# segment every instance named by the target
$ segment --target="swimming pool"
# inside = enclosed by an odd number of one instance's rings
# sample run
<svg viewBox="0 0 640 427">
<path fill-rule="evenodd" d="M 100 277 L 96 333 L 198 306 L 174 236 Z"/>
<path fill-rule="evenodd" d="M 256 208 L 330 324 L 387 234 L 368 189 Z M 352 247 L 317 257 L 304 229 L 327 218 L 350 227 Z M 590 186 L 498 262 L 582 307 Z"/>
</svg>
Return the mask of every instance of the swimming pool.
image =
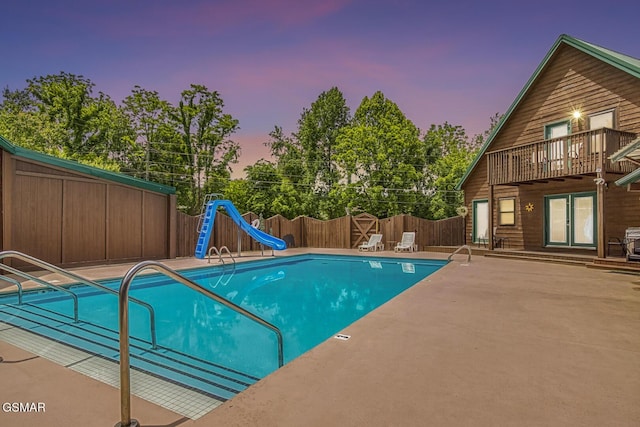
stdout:
<svg viewBox="0 0 640 427">
<path fill-rule="evenodd" d="M 181 271 L 183 275 L 280 328 L 284 339 L 284 362 L 289 362 L 333 335 L 443 266 L 446 261 L 371 257 L 312 255 L 300 255 Z M 139 276 L 133 281 L 129 295 L 152 305 L 155 311 L 159 353 L 166 349 L 258 378 L 263 377 L 278 368 L 277 340 L 273 332 L 200 294 L 163 276 L 155 275 Z M 71 290 L 79 296 L 79 319 L 100 331 L 118 331 L 117 298 L 91 287 L 73 286 Z M 60 291 L 25 292 L 25 304 L 47 311 L 52 316 L 65 315 L 70 325 L 73 311 L 73 301 Z M 150 339 L 149 313 L 138 305 L 130 303 L 130 331 L 138 350 L 131 353 L 140 355 L 151 353 L 148 343 Z M 4 308 L 16 303 L 15 296 L 0 297 L 0 320 L 11 323 L 11 314 Z M 121 285 L 119 279 L 101 282 L 115 290 Z M 105 350 L 102 357 L 116 359 L 118 354 Z M 107 332 L 98 332 L 92 341 L 102 341 Z M 56 339 L 65 341 L 65 333 L 59 333 Z M 143 368 L 153 372 L 153 366 L 148 364 Z M 135 368 L 137 363 L 134 356 L 131 363 Z M 56 322 L 65 323 L 56 317 Z"/>
</svg>

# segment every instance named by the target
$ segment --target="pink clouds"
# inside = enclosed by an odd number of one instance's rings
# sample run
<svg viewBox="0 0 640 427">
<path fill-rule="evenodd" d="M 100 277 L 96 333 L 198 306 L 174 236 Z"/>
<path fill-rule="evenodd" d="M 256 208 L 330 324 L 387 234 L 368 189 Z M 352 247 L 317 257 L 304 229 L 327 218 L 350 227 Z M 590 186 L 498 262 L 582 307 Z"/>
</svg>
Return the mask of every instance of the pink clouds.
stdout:
<svg viewBox="0 0 640 427">
<path fill-rule="evenodd" d="M 245 176 L 244 169 L 247 166 L 252 165 L 261 159 L 272 160 L 269 149 L 264 144 L 269 138 L 267 132 L 261 133 L 241 132 L 237 134 L 233 135 L 231 139 L 240 144 L 241 148 L 241 152 L 238 164 L 232 166 L 233 170 L 232 174 L 232 178 L 241 178 Z"/>
<path fill-rule="evenodd" d="M 134 37 L 152 37 L 161 39 L 189 34 L 218 35 L 231 28 L 240 27 L 249 28 L 264 24 L 278 31 L 293 27 L 303 26 L 316 20 L 338 12 L 352 2 L 352 0 L 325 0 L 321 1 L 281 0 L 252 0 L 182 1 L 159 6 L 156 1 L 116 2 L 102 8 L 101 13 L 96 13 L 95 5 L 88 4 L 69 8 L 57 8 L 49 11 L 63 21 L 83 25 L 90 31 L 114 39 L 124 39 Z"/>
</svg>

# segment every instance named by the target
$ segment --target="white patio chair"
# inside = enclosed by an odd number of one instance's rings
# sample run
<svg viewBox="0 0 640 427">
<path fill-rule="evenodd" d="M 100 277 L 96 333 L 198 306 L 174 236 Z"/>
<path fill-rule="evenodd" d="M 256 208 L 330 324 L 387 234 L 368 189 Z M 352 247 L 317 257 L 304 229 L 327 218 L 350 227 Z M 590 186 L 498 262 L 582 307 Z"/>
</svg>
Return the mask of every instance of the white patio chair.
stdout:
<svg viewBox="0 0 640 427">
<path fill-rule="evenodd" d="M 395 252 L 404 251 L 413 252 L 416 250 L 415 237 L 415 232 L 403 232 L 401 241 L 395 246 L 394 250 Z"/>
<path fill-rule="evenodd" d="M 382 241 L 383 234 L 374 234 L 370 236 L 369 241 L 361 244 L 358 248 L 359 251 L 371 251 L 384 250 L 384 245 Z"/>
</svg>

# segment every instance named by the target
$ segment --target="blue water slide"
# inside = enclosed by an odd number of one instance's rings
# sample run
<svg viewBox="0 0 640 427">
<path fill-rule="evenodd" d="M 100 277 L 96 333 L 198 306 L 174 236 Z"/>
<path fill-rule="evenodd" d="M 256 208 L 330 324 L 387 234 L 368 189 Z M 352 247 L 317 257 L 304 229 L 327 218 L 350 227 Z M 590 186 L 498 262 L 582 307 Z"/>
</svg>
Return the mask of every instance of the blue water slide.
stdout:
<svg viewBox="0 0 640 427">
<path fill-rule="evenodd" d="M 244 219 L 232 202 L 228 200 L 215 200 L 207 203 L 203 221 L 196 247 L 195 253 L 195 257 L 201 259 L 205 257 L 207 251 L 207 247 L 213 227 L 216 213 L 218 207 L 223 207 L 226 211 L 231 219 L 244 231 L 257 241 L 262 244 L 277 250 L 282 250 L 286 249 L 286 244 L 283 240 L 268 234 L 252 226 L 247 222 Z"/>
</svg>

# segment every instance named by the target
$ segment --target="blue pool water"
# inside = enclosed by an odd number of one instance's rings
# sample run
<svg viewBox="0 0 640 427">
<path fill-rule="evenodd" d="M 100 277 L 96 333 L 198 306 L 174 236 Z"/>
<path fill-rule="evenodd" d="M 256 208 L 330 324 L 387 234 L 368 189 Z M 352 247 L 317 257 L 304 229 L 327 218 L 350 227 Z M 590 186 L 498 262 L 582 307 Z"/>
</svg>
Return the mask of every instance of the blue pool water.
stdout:
<svg viewBox="0 0 640 427">
<path fill-rule="evenodd" d="M 240 263 L 234 268 L 229 265 L 181 271 L 183 275 L 266 320 L 281 329 L 284 340 L 284 362 L 289 362 L 405 290 L 443 266 L 444 261 L 342 256 L 304 255 Z M 156 313 L 158 345 L 262 378 L 277 368 L 277 340 L 273 332 L 200 294 L 163 276 L 139 276 L 132 283 L 130 295 L 153 306 Z M 117 331 L 117 298 L 96 289 L 83 286 L 73 286 L 72 290 L 79 294 L 79 320 Z M 72 299 L 60 292 L 44 291 L 25 294 L 25 302 L 69 316 L 73 313 Z M 130 328 L 132 337 L 150 341 L 149 316 L 146 310 L 135 304 L 130 304 Z M 102 283 L 116 289 L 120 286 L 120 279 Z M 16 303 L 14 297 L 0 299 L 0 303 Z"/>
</svg>

